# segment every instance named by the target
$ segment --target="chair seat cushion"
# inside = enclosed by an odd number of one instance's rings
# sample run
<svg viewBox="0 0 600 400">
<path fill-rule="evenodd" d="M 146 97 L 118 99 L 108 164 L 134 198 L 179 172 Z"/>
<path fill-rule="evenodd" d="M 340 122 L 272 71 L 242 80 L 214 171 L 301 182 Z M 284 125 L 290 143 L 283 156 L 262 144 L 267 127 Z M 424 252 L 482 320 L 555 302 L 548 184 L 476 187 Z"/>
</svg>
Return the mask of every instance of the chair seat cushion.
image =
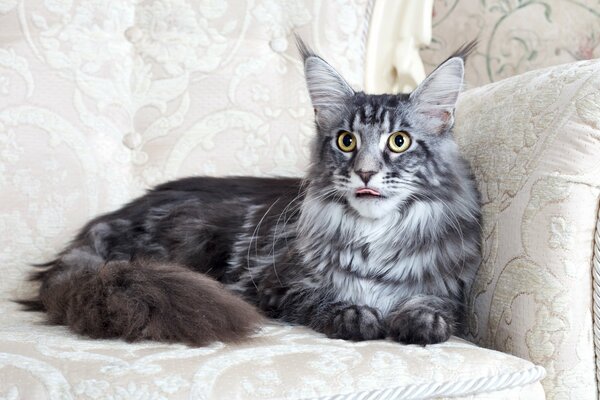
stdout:
<svg viewBox="0 0 600 400">
<path fill-rule="evenodd" d="M 544 393 L 539 381 L 544 375 L 544 369 L 517 357 L 478 347 L 455 337 L 443 344 L 427 346 L 403 345 L 389 341 L 353 342 L 329 339 L 306 328 L 271 324 L 246 342 L 236 345 L 215 344 L 205 348 L 191 348 L 183 345 L 146 342 L 131 344 L 116 340 L 91 340 L 74 335 L 62 326 L 46 326 L 41 314 L 20 312 L 13 304 L 5 303 L 0 306 L 0 397 L 27 399 L 247 399 L 375 399 L 415 399 L 480 394 L 487 399 L 544 399 Z"/>
</svg>

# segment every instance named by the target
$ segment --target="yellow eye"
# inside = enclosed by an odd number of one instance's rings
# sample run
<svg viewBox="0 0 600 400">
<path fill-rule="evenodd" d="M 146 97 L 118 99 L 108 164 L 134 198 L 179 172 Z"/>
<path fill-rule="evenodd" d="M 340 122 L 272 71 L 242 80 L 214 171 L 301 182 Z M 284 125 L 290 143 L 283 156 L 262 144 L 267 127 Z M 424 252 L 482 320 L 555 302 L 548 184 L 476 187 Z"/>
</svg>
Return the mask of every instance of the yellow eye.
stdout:
<svg viewBox="0 0 600 400">
<path fill-rule="evenodd" d="M 349 152 L 353 151 L 356 147 L 356 137 L 352 133 L 345 131 L 341 131 L 338 135 L 337 144 L 340 150 L 344 152 Z"/>
<path fill-rule="evenodd" d="M 406 132 L 402 131 L 398 131 L 389 136 L 388 142 L 388 146 L 390 150 L 396 153 L 401 153 L 405 151 L 409 148 L 411 144 L 411 140 L 410 135 Z"/>
</svg>

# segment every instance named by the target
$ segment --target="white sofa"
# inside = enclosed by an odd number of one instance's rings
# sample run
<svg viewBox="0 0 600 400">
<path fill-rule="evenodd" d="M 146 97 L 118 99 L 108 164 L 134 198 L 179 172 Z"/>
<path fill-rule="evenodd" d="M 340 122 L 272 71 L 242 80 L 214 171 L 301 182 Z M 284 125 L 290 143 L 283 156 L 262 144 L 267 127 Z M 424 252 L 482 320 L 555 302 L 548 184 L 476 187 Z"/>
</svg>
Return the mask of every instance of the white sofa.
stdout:
<svg viewBox="0 0 600 400">
<path fill-rule="evenodd" d="M 557 398 L 596 399 L 592 313 L 592 274 L 593 240 L 600 189 L 600 61 L 582 62 L 531 72 L 463 93 L 458 106 L 456 136 L 477 177 L 484 201 L 484 261 L 469 303 L 469 338 L 481 347 L 458 339 L 425 348 L 382 341 L 355 343 L 329 339 L 302 328 L 272 325 L 242 345 L 198 348 L 147 342 L 134 344 L 77 337 L 61 326 L 45 326 L 42 314 L 22 312 L 9 300 L 26 296 L 34 290 L 25 279 L 29 263 L 43 261 L 57 251 L 91 216 L 113 209 L 157 182 L 192 174 L 301 175 L 307 161 L 306 143 L 312 134 L 312 111 L 291 37 L 292 29 L 299 33 L 344 74 L 353 85 L 362 87 L 372 1 L 208 1 L 156 0 L 143 2 L 6 0 L 0 4 L 0 398 L 9 399 L 310 399 L 419 399 L 423 398 L 530 399 Z"/>
</svg>

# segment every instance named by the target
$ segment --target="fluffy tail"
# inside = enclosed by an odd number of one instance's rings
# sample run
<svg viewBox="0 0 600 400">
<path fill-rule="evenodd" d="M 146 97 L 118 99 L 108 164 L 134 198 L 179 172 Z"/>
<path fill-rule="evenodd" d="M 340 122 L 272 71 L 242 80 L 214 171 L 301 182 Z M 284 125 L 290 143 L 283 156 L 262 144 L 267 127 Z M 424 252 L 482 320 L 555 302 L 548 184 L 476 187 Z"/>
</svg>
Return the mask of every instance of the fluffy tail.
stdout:
<svg viewBox="0 0 600 400">
<path fill-rule="evenodd" d="M 122 338 L 128 341 L 149 340 L 184 343 L 195 346 L 203 346 L 215 341 L 234 342 L 242 340 L 257 330 L 263 318 L 254 307 L 224 289 L 220 283 L 206 276 L 172 264 L 138 261 L 112 261 L 106 262 L 96 255 L 74 248 L 55 261 L 41 266 L 48 268 L 35 274 L 32 278 L 41 282 L 39 298 L 21 302 L 30 310 L 45 310 L 53 324 L 67 325 L 75 332 L 95 338 Z"/>
</svg>

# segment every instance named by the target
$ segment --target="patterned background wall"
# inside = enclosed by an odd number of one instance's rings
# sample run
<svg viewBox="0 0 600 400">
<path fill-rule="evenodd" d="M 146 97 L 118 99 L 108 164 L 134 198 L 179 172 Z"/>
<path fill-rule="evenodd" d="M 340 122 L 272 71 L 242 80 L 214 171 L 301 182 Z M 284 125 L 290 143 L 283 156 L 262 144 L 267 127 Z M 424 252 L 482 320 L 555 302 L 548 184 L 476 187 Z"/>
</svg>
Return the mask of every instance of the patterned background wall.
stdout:
<svg viewBox="0 0 600 400">
<path fill-rule="evenodd" d="M 432 45 L 421 52 L 427 70 L 431 71 L 435 66 L 463 43 L 479 38 L 479 47 L 468 63 L 467 70 L 467 80 L 470 87 L 478 86 L 531 70 L 547 66 L 600 57 L 600 2 L 596 0 L 434 0 Z"/>
</svg>

